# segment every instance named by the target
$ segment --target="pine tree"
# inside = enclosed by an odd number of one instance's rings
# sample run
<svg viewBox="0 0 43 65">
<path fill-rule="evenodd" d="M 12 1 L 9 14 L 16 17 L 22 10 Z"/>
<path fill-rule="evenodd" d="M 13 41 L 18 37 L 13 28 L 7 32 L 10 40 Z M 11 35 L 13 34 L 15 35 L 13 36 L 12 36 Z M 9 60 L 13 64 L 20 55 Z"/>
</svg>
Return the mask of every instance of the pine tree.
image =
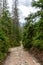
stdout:
<svg viewBox="0 0 43 65">
<path fill-rule="evenodd" d="M 18 0 L 14 0 L 13 3 L 12 9 L 13 15 L 12 19 L 13 17 L 14 29 L 15 27 L 14 32 L 14 36 L 17 42 L 18 44 L 19 42 L 19 38 L 20 40 L 19 36 L 20 38 L 19 31 L 19 21 L 18 14 L 18 10 L 17 6 L 18 4 Z"/>
<path fill-rule="evenodd" d="M 23 36 L 23 43 L 26 46 L 26 48 L 32 48 L 30 47 L 30 43 L 34 47 L 38 48 L 38 49 L 43 50 L 43 0 L 38 0 L 38 1 L 36 1 L 34 0 L 34 1 L 32 1 L 32 6 L 40 9 L 39 10 L 33 14 L 33 13 L 29 15 L 26 19 L 27 20 L 27 24 L 26 24 L 24 29 L 25 29 L 24 36 Z M 31 36 L 32 35 L 32 37 L 30 39 L 29 36 Z M 31 42 L 29 42 L 31 40 Z M 38 21 L 36 22 L 36 21 Z M 24 39 L 26 39 L 24 40 Z M 24 42 L 26 42 L 24 43 Z M 38 20 L 37 19 L 38 19 Z M 31 25 L 31 26 L 30 25 Z M 30 32 L 31 32 L 31 33 Z M 30 34 L 29 34 L 30 33 Z"/>
<path fill-rule="evenodd" d="M 10 47 L 14 44 L 11 43 L 13 43 L 12 39 L 11 39 L 13 35 L 12 30 L 13 32 L 13 23 L 11 18 L 9 14 L 9 12 L 7 8 L 7 0 L 3 0 L 3 10 L 1 11 L 3 11 L 2 15 L 0 19 L 0 61 L 4 59 L 8 51 L 9 47 Z"/>
<path fill-rule="evenodd" d="M 39 8 L 40 10 L 35 13 L 38 14 L 36 17 L 39 17 L 39 22 L 38 20 L 36 31 L 37 29 L 36 34 L 35 39 L 36 37 L 35 41 L 36 40 L 34 44 L 37 48 L 42 49 L 43 49 L 43 0 L 37 0 L 39 1 L 34 1 L 32 2 L 33 6 Z"/>
</svg>

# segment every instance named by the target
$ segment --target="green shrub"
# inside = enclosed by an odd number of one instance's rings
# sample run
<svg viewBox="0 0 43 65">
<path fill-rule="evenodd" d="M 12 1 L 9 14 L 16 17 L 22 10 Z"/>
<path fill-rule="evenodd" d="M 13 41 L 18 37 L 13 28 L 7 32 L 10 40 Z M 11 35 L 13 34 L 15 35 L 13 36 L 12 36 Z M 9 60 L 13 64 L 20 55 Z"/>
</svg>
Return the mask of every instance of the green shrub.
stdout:
<svg viewBox="0 0 43 65">
<path fill-rule="evenodd" d="M 37 40 L 39 39 L 33 41 L 33 46 L 39 49 L 40 50 L 42 50 L 43 48 L 43 40 Z"/>
<path fill-rule="evenodd" d="M 6 56 L 5 55 L 8 51 L 9 45 L 9 41 L 8 37 L 6 37 L 4 33 L 2 32 L 4 31 L 0 31 L 0 59 L 2 59 Z"/>
</svg>

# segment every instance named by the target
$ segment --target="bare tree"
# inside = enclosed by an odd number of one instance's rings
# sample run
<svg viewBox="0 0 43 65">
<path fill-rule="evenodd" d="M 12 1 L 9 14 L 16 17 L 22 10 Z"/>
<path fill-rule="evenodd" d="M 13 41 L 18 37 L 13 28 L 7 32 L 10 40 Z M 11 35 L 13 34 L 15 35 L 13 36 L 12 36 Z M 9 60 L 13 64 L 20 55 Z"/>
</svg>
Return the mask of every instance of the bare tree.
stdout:
<svg viewBox="0 0 43 65">
<path fill-rule="evenodd" d="M 18 14 L 18 10 L 17 6 L 18 4 L 18 0 L 14 0 L 12 10 L 13 8 L 13 19 L 16 26 L 19 26 L 19 21 Z"/>
<path fill-rule="evenodd" d="M 7 0 L 3 0 L 3 11 L 6 11 L 7 9 Z"/>
<path fill-rule="evenodd" d="M 7 0 L 0 0 L 0 16 L 4 15 L 2 13 L 7 10 Z"/>
<path fill-rule="evenodd" d="M 18 12 L 18 6 L 17 8 L 18 4 L 18 0 L 13 0 L 13 4 L 12 8 L 13 18 L 12 16 L 13 20 L 13 21 L 15 29 L 14 34 L 16 39 L 19 38 L 19 23 Z"/>
<path fill-rule="evenodd" d="M 0 17 L 2 13 L 3 4 L 3 0 L 0 0 Z"/>
</svg>

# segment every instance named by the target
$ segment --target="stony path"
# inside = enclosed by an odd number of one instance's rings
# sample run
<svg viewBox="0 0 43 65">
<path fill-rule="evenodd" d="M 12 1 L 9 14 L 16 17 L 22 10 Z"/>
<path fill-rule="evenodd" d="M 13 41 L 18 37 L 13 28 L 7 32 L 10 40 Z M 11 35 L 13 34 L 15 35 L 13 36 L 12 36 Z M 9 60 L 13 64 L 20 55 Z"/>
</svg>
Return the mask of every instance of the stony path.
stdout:
<svg viewBox="0 0 43 65">
<path fill-rule="evenodd" d="M 37 63 L 35 59 L 26 51 L 24 51 L 22 47 L 16 47 L 18 48 L 14 48 L 10 49 L 10 53 L 11 51 L 10 56 L 9 55 L 5 62 L 4 65 L 39 65 L 41 64 Z"/>
</svg>

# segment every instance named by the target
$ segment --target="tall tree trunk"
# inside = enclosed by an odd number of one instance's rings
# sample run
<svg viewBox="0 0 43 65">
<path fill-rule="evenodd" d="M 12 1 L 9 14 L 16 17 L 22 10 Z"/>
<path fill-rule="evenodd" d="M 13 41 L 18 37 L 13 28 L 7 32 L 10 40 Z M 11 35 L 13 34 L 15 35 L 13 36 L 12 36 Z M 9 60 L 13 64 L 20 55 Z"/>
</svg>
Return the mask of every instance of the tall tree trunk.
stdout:
<svg viewBox="0 0 43 65">
<path fill-rule="evenodd" d="M 3 3 L 3 0 L 0 0 L 0 18 L 2 14 Z"/>
<path fill-rule="evenodd" d="M 15 29 L 14 31 L 14 35 L 17 40 L 19 37 L 19 21 L 18 14 L 18 10 L 17 6 L 18 4 L 18 0 L 14 0 L 13 3 L 12 9 L 13 15 L 13 21 Z"/>
</svg>

